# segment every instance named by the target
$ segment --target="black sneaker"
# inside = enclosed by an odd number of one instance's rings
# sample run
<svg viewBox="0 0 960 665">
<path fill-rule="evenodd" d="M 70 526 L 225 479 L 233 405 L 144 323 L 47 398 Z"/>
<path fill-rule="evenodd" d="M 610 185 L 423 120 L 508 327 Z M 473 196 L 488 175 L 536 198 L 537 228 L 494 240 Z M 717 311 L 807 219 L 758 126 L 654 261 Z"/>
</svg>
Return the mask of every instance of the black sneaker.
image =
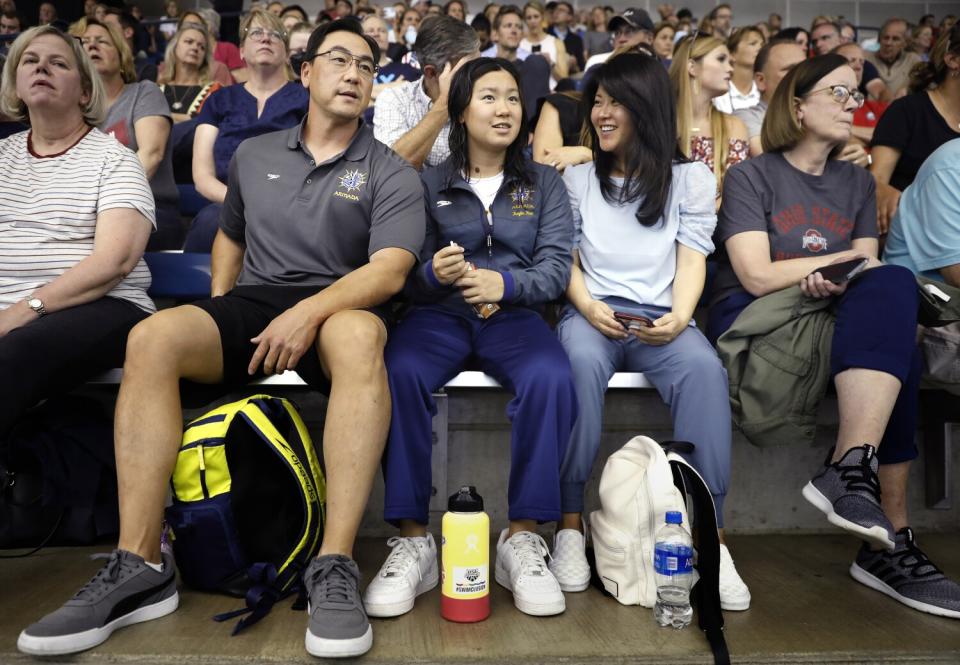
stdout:
<svg viewBox="0 0 960 665">
<path fill-rule="evenodd" d="M 831 463 L 832 450 L 828 455 L 823 468 L 802 490 L 803 497 L 826 515 L 829 522 L 879 547 L 892 551 L 894 547 L 894 529 L 882 510 L 880 500 L 880 486 L 875 448 L 867 444 L 847 451 L 839 462 Z"/>
<path fill-rule="evenodd" d="M 896 547 L 893 552 L 870 550 L 866 544 L 862 545 L 854 563 L 850 567 L 850 575 L 860 583 L 881 592 L 914 609 L 936 615 L 960 619 L 960 585 L 945 576 L 916 545 L 913 532 L 908 526 L 896 533 Z"/>
<path fill-rule="evenodd" d="M 308 653 L 315 656 L 329 658 L 358 656 L 367 652 L 373 644 L 373 634 L 359 592 L 360 574 L 356 563 L 344 555 L 326 555 L 313 560 L 304 574 L 304 581 L 309 600 L 308 609 L 309 621 L 305 639 L 305 646 Z"/>
<path fill-rule="evenodd" d="M 125 626 L 158 618 L 171 613 L 178 607 L 178 597 L 173 559 L 168 555 L 163 555 L 163 572 L 157 572 L 136 555 L 119 549 L 112 552 L 106 565 L 71 599 L 60 608 L 21 632 L 17 644 L 19 651 L 34 655 L 60 655 L 73 653 L 92 648 L 107 640 L 114 630 Z"/>
</svg>

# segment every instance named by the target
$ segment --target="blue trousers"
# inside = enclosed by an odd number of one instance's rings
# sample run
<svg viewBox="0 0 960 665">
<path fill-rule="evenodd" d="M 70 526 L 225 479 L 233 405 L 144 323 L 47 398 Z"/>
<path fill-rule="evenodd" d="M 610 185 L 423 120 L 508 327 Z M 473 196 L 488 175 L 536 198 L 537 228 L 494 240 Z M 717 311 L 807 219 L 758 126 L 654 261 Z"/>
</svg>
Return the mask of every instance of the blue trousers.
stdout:
<svg viewBox="0 0 960 665">
<path fill-rule="evenodd" d="M 560 466 L 578 409 L 569 361 L 554 333 L 535 311 L 506 308 L 486 320 L 436 307 L 416 308 L 392 331 L 385 352 L 392 403 L 392 419 L 383 463 L 385 482 L 385 520 L 395 523 L 404 518 L 427 524 L 431 490 L 431 420 L 437 409 L 431 394 L 460 372 L 471 359 L 516 396 L 508 403 L 507 414 L 512 423 L 511 462 L 508 490 L 509 520 L 556 521 L 560 516 Z"/>
<path fill-rule="evenodd" d="M 838 298 L 834 308 L 836 323 L 831 350 L 831 376 L 852 368 L 870 369 L 890 374 L 902 382 L 901 389 L 877 452 L 879 464 L 901 463 L 917 458 L 918 452 L 914 441 L 919 409 L 919 388 L 922 371 L 922 359 L 916 340 L 918 300 L 916 279 L 908 269 L 898 266 L 887 265 L 866 271 L 850 283 L 845 293 Z M 738 293 L 712 306 L 708 330 L 713 342 L 728 328 L 753 299 Z"/>
<path fill-rule="evenodd" d="M 670 343 L 662 346 L 652 346 L 641 342 L 632 336 L 626 340 L 611 339 L 602 334 L 572 307 L 568 307 L 558 327 L 560 341 L 570 357 L 580 410 L 561 469 L 562 512 L 584 512 L 584 486 L 591 473 L 600 445 L 604 397 L 610 377 L 617 371 L 643 372 L 671 410 L 675 439 L 695 443 L 695 450 L 688 460 L 704 478 L 714 498 L 718 526 L 723 526 L 723 504 L 730 480 L 732 426 L 728 395 L 727 374 L 715 352 L 701 332 L 694 327 L 688 327 Z"/>
</svg>

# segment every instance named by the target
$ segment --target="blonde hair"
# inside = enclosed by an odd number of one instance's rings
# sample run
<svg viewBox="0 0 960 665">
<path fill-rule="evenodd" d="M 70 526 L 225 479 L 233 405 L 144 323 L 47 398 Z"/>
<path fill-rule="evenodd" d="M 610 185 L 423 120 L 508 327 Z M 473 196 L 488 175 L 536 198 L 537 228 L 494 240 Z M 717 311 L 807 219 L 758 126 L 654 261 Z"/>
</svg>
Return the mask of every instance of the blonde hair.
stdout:
<svg viewBox="0 0 960 665">
<path fill-rule="evenodd" d="M 526 19 L 525 14 L 528 9 L 532 9 L 536 11 L 540 14 L 541 20 L 540 19 L 541 30 L 546 31 L 547 24 L 546 23 L 546 11 L 544 5 L 540 2 L 536 0 L 529 0 L 523 7 L 524 23 Z"/>
<path fill-rule="evenodd" d="M 288 47 L 288 40 L 289 36 L 279 17 L 268 11 L 261 9 L 254 9 L 247 14 L 241 21 L 239 29 L 240 38 L 239 43 L 241 49 L 245 42 L 248 31 L 255 22 L 268 29 L 276 31 L 283 36 L 283 42 L 285 49 Z"/>
<path fill-rule="evenodd" d="M 157 79 L 158 84 L 170 83 L 176 79 L 179 62 L 176 55 L 176 49 L 184 32 L 188 30 L 193 30 L 201 33 L 204 39 L 205 47 L 204 59 L 199 68 L 198 72 L 200 85 L 204 85 L 212 80 L 212 70 L 214 43 L 205 25 L 192 22 L 188 22 L 181 25 L 169 42 L 165 51 L 163 72 Z"/>
<path fill-rule="evenodd" d="M 691 150 L 693 111 L 693 93 L 688 64 L 692 61 L 698 62 L 715 49 L 726 46 L 725 41 L 717 37 L 695 33 L 690 37 L 686 37 L 675 47 L 669 73 L 671 83 L 677 103 L 677 125 L 679 148 L 684 155 L 690 158 Z M 727 169 L 727 162 L 729 150 L 729 135 L 726 124 L 724 114 L 711 104 L 710 109 L 710 126 L 714 152 L 714 171 L 719 189 Z"/>
<path fill-rule="evenodd" d="M 125 84 L 136 82 L 137 78 L 133 55 L 122 34 L 118 28 L 112 24 L 100 21 L 94 18 L 83 17 L 69 26 L 69 34 L 77 37 L 82 38 L 89 27 L 94 26 L 99 26 L 107 32 L 112 44 L 119 54 L 121 78 Z"/>
<path fill-rule="evenodd" d="M 36 38 L 51 35 L 61 38 L 68 46 L 74 57 L 80 76 L 81 89 L 88 94 L 88 101 L 80 108 L 86 123 L 91 126 L 97 126 L 104 120 L 105 112 L 106 94 L 100 77 L 85 50 L 79 42 L 52 25 L 46 25 L 27 29 L 11 44 L 3 69 L 2 86 L 0 86 L 0 113 L 18 121 L 29 122 L 29 111 L 26 105 L 17 95 L 16 82 L 16 71 L 26 49 Z"/>
</svg>

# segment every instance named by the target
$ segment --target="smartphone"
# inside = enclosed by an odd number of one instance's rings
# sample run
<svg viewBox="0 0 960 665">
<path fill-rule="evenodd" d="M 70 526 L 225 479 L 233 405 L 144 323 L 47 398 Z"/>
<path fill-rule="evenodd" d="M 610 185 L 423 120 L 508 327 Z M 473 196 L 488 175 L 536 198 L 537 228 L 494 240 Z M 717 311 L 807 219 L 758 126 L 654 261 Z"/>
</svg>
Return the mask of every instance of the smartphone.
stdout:
<svg viewBox="0 0 960 665">
<path fill-rule="evenodd" d="M 531 49 L 532 53 L 540 53 L 542 48 L 542 44 L 536 44 L 531 46 Z"/>
<path fill-rule="evenodd" d="M 384 7 L 382 11 L 383 15 L 383 19 L 392 20 L 396 17 L 396 12 L 394 7 Z"/>
<path fill-rule="evenodd" d="M 622 312 L 614 312 L 614 316 L 626 329 L 639 329 L 645 327 L 652 327 L 653 323 L 651 319 L 640 315 L 635 315 Z"/>
<path fill-rule="evenodd" d="M 842 284 L 850 280 L 866 268 L 869 261 L 865 258 L 857 258 L 846 261 L 827 265 L 818 269 L 813 272 L 819 272 L 824 280 L 830 281 L 837 285 Z"/>
</svg>

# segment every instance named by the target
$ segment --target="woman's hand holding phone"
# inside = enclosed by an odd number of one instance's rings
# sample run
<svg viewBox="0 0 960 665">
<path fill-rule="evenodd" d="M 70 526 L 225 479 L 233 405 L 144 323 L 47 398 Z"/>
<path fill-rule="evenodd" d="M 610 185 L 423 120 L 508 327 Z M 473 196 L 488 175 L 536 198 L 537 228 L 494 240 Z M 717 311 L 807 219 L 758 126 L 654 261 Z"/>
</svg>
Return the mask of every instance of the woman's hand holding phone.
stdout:
<svg viewBox="0 0 960 665">
<path fill-rule="evenodd" d="M 640 341 L 653 346 L 659 346 L 668 344 L 684 331 L 689 324 L 689 320 L 684 320 L 672 311 L 653 321 L 653 325 L 630 330 Z"/>
<path fill-rule="evenodd" d="M 845 254 L 832 261 L 823 269 L 814 271 L 802 279 L 800 283 L 801 291 L 810 298 L 822 298 L 841 295 L 846 291 L 850 279 L 864 269 L 867 269 L 883 265 L 879 260 L 863 255 L 850 256 Z M 827 268 L 837 265 L 841 269 L 834 271 Z M 858 265 L 866 261 L 863 266 Z"/>
<path fill-rule="evenodd" d="M 613 339 L 626 339 L 628 336 L 628 332 L 621 322 L 616 319 L 614 311 L 610 306 L 603 302 L 598 300 L 591 300 L 584 310 L 581 313 L 593 327 L 607 337 Z"/>
</svg>

